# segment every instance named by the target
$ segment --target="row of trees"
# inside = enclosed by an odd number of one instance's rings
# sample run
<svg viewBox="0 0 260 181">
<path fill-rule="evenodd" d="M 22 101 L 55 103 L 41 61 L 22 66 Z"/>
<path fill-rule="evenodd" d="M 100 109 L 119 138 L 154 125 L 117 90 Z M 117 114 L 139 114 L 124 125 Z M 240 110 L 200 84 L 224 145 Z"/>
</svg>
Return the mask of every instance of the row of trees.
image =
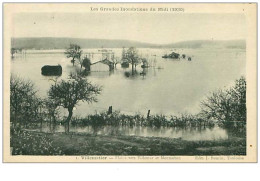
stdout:
<svg viewBox="0 0 260 181">
<path fill-rule="evenodd" d="M 145 64 L 147 63 L 147 59 L 143 58 L 140 58 L 139 54 L 138 56 L 138 50 L 134 47 L 130 47 L 126 52 L 124 48 L 123 48 L 121 61 L 120 62 L 119 58 L 114 56 L 114 54 L 111 55 L 111 60 L 109 61 L 112 61 L 114 65 L 115 68 L 118 63 L 125 62 L 131 64 L 132 68 L 132 73 L 134 73 L 134 69 L 135 71 L 137 65 L 141 63 Z M 80 46 L 75 44 L 70 44 L 69 48 L 66 49 L 65 54 L 67 57 L 68 58 L 72 58 L 71 62 L 73 65 L 74 66 L 76 61 L 81 65 L 81 69 L 83 66 L 85 69 L 85 70 L 89 71 L 90 69 L 91 62 L 89 58 L 86 57 L 82 58 L 81 58 L 83 51 L 82 51 Z"/>
</svg>

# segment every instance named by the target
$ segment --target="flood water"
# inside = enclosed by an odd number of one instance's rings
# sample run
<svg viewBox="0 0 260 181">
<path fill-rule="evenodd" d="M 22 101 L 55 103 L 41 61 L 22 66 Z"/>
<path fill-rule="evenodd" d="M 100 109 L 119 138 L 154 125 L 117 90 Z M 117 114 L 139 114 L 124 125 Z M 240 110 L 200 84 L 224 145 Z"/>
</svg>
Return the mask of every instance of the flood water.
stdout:
<svg viewBox="0 0 260 181">
<path fill-rule="evenodd" d="M 125 72 L 131 72 L 131 66 L 127 69 L 122 69 L 119 63 L 115 72 L 93 72 L 87 77 L 90 81 L 103 87 L 102 93 L 98 98 L 99 103 L 89 104 L 85 104 L 81 103 L 73 113 L 82 116 L 91 113 L 107 110 L 109 106 L 113 106 L 113 110 L 119 110 L 124 113 L 131 114 L 138 112 L 146 114 L 149 108 L 152 114 L 167 114 L 190 113 L 198 113 L 200 101 L 209 93 L 217 89 L 230 86 L 237 79 L 242 75 L 245 75 L 245 51 L 240 49 L 174 49 L 178 52 L 193 56 L 192 61 L 182 60 L 178 61 L 174 60 L 161 58 L 162 55 L 169 51 L 169 49 L 138 49 L 143 56 L 148 56 L 150 61 L 155 61 L 155 68 L 151 67 L 146 70 L 146 76 L 144 77 L 139 74 L 134 77 L 125 77 Z M 69 73 L 75 69 L 68 58 L 63 54 L 64 50 L 57 50 L 53 52 L 49 50 L 29 50 L 25 56 L 18 56 L 13 59 L 11 63 L 11 72 L 23 78 L 32 80 L 35 84 L 41 96 L 46 97 L 50 85 L 54 83 L 51 77 L 41 75 L 41 67 L 45 65 L 55 65 L 60 64 L 63 69 L 62 76 L 58 79 L 63 79 L 67 78 Z M 113 49 L 118 57 L 121 57 L 122 49 Z M 96 52 L 95 48 L 88 50 L 84 50 L 84 52 Z M 142 72 L 142 68 L 138 64 L 137 71 Z"/>
<path fill-rule="evenodd" d="M 112 72 L 92 72 L 87 76 L 88 80 L 95 84 L 101 85 L 103 89 L 101 95 L 98 96 L 98 102 L 92 104 L 80 103 L 74 111 L 74 115 L 85 117 L 85 115 L 103 111 L 107 111 L 109 106 L 113 106 L 113 110 L 118 110 L 122 113 L 127 114 L 133 114 L 137 113 L 146 114 L 148 110 L 151 110 L 151 114 L 177 115 L 183 113 L 197 114 L 200 109 L 200 102 L 211 92 L 215 90 L 233 85 L 235 80 L 246 74 L 246 55 L 244 49 L 214 49 L 198 48 L 196 49 L 138 49 L 140 54 L 148 59 L 155 66 L 145 70 L 146 76 L 140 75 L 143 70 L 140 63 L 137 67 L 138 74 L 134 77 L 130 76 L 126 76 L 131 70 L 131 66 L 125 70 L 118 64 L 116 69 Z M 27 50 L 26 56 L 17 55 L 11 62 L 11 72 L 19 77 L 32 80 L 35 84 L 41 97 L 47 97 L 47 92 L 53 82 L 53 77 L 41 76 L 41 67 L 45 65 L 55 65 L 60 64 L 63 69 L 63 74 L 57 79 L 66 79 L 71 71 L 75 71 L 75 67 L 73 67 L 69 60 L 64 54 L 64 50 Z M 220 127 L 215 130 L 205 130 L 194 136 L 192 132 L 183 131 L 173 133 L 171 129 L 157 132 L 155 131 L 151 132 L 148 128 L 142 128 L 138 134 L 138 131 L 129 129 L 129 134 L 144 136 L 147 135 L 160 136 L 167 135 L 166 137 L 189 137 L 204 139 L 206 137 L 226 137 L 225 130 L 220 130 Z M 185 54 L 192 57 L 192 62 L 186 59 L 174 60 L 160 58 L 166 53 L 170 53 L 170 50 L 181 54 Z M 115 56 L 121 58 L 122 49 L 110 49 L 115 52 Z M 98 52 L 97 48 L 82 51 L 86 52 Z M 101 57 L 94 55 L 91 61 L 97 61 Z M 67 116 L 67 111 L 61 111 L 61 116 Z"/>
<path fill-rule="evenodd" d="M 158 128 L 147 127 L 137 126 L 129 127 L 131 126 L 120 126 L 116 127 L 112 126 L 104 126 L 104 127 L 97 130 L 97 134 L 100 135 L 118 135 L 129 136 L 152 137 L 175 138 L 180 138 L 183 140 L 193 141 L 204 140 L 220 140 L 228 139 L 228 132 L 224 129 L 218 127 L 210 128 L 189 128 L 185 129 L 181 128 L 164 127 Z M 79 133 L 93 134 L 94 132 L 93 128 L 90 126 L 86 126 L 82 127 L 78 126 L 71 126 L 70 128 L 70 132 Z M 57 133 L 64 132 L 65 129 L 63 125 L 57 125 L 55 129 L 56 134 Z M 43 127 L 42 131 L 45 132 L 50 132 L 50 130 L 49 126 L 45 124 Z M 40 132 L 40 129 L 35 130 Z"/>
</svg>

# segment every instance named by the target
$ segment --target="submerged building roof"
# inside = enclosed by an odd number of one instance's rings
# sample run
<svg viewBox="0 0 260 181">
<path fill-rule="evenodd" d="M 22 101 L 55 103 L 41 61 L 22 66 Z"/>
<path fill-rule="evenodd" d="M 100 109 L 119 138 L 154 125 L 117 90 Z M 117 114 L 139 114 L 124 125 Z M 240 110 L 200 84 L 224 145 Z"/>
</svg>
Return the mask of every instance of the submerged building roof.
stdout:
<svg viewBox="0 0 260 181">
<path fill-rule="evenodd" d="M 107 58 L 103 60 L 101 60 L 90 64 L 93 65 L 99 63 L 103 63 L 109 66 L 112 64 L 113 64 L 113 62 L 109 60 Z"/>
</svg>

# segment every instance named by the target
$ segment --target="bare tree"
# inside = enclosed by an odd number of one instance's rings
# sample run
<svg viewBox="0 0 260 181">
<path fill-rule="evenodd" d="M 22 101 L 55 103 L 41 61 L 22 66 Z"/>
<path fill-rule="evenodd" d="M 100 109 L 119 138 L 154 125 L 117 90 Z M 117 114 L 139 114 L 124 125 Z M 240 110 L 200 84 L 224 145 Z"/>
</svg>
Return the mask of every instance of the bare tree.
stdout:
<svg viewBox="0 0 260 181">
<path fill-rule="evenodd" d="M 93 85 L 85 79 L 77 75 L 70 75 L 69 80 L 62 80 L 55 85 L 52 85 L 48 92 L 49 98 L 54 101 L 57 105 L 61 106 L 68 110 L 68 116 L 65 124 L 67 125 L 65 131 L 67 133 L 69 133 L 69 126 L 73 113 L 73 108 L 77 106 L 77 105 L 80 101 L 85 102 L 91 103 L 93 102 L 97 102 L 97 100 L 96 96 L 100 94 L 101 92 L 101 87 L 97 86 L 98 85 Z"/>
<path fill-rule="evenodd" d="M 72 61 L 73 67 L 74 65 L 76 60 L 74 59 L 78 59 L 80 62 L 80 56 L 81 58 L 82 51 L 80 46 L 75 44 L 70 44 L 70 47 L 66 49 L 65 53 L 67 56 L 67 58 L 72 58 L 71 63 Z"/>
<path fill-rule="evenodd" d="M 246 82 L 244 77 L 241 77 L 238 81 L 237 79 L 235 86 L 234 86 L 227 90 L 219 90 L 215 92 L 213 92 L 211 96 L 207 97 L 206 100 L 202 101 L 201 104 L 201 110 L 202 108 L 201 114 L 207 119 L 214 119 L 222 122 L 227 126 L 232 126 L 234 122 L 241 121 L 245 122 L 246 120 Z"/>
<path fill-rule="evenodd" d="M 207 100 L 202 101 L 201 103 L 202 113 L 207 117 L 205 118 L 210 119 L 212 118 L 216 120 L 223 121 L 230 121 L 231 119 L 231 95 L 227 92 L 222 90 L 218 90 L 218 91 L 211 93 L 213 94 L 205 99 Z"/>
</svg>

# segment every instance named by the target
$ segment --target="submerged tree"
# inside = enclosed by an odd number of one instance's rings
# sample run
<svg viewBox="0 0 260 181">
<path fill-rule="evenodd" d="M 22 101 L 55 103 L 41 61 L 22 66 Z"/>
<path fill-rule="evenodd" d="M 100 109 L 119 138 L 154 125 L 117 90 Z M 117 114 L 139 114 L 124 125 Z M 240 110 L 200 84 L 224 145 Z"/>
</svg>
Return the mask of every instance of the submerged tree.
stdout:
<svg viewBox="0 0 260 181">
<path fill-rule="evenodd" d="M 132 65 L 132 74 L 134 74 L 134 65 L 136 68 L 136 66 L 139 62 L 138 53 L 137 49 L 134 47 L 130 47 L 127 51 L 127 58 L 128 62 Z"/>
<path fill-rule="evenodd" d="M 91 62 L 89 58 L 87 57 L 86 57 L 82 60 L 81 67 L 83 66 L 84 67 L 86 71 L 90 71 Z"/>
<path fill-rule="evenodd" d="M 140 61 L 142 62 L 142 66 L 140 67 L 144 68 L 147 68 L 148 66 L 148 62 L 146 58 L 141 58 Z"/>
<path fill-rule="evenodd" d="M 82 51 L 80 46 L 75 44 L 70 44 L 70 47 L 66 49 L 65 53 L 67 56 L 67 58 L 72 58 L 71 63 L 72 61 L 73 67 L 74 65 L 76 60 L 74 59 L 78 59 L 80 62 L 80 56 L 81 58 Z"/>
<path fill-rule="evenodd" d="M 114 68 L 116 68 L 116 65 L 121 62 L 119 58 L 117 57 L 115 57 L 114 52 L 111 56 L 111 60 L 113 63 Z"/>
<path fill-rule="evenodd" d="M 58 105 L 63 107 L 68 110 L 68 116 L 66 120 L 66 128 L 65 132 L 69 134 L 69 125 L 73 114 L 73 110 L 77 105 L 80 101 L 89 103 L 96 102 L 97 102 L 97 100 L 96 96 L 100 94 L 101 93 L 101 89 L 98 85 L 93 85 L 85 79 L 77 75 L 70 75 L 69 80 L 63 80 L 54 85 L 51 86 L 48 93 L 50 99 L 54 101 Z"/>
<path fill-rule="evenodd" d="M 244 77 L 242 77 L 238 80 L 236 80 L 236 85 L 227 90 L 221 90 L 211 93 L 213 94 L 205 99 L 207 100 L 202 101 L 201 104 L 202 112 L 201 110 L 202 116 L 203 114 L 206 119 L 212 119 L 220 121 L 227 127 L 233 126 L 235 122 L 246 122 L 246 81 Z"/>
</svg>

